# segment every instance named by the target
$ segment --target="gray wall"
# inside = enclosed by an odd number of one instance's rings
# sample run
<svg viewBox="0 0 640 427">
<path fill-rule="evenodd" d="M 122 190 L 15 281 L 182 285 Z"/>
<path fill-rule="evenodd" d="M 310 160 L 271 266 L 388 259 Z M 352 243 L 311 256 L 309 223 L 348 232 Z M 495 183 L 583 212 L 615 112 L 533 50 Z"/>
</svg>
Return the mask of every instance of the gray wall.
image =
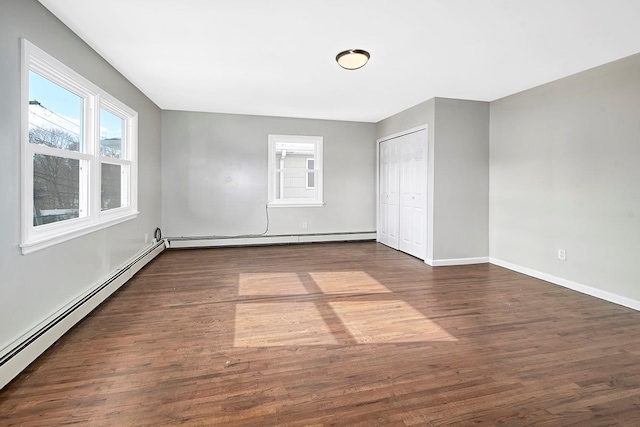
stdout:
<svg viewBox="0 0 640 427">
<path fill-rule="evenodd" d="M 491 103 L 490 249 L 491 257 L 640 301 L 640 276 L 638 268 L 640 257 L 640 54 L 627 58 L 499 100 Z M 567 261 L 557 260 L 557 248 L 567 249 Z"/>
<path fill-rule="evenodd" d="M 382 138 L 426 123 L 429 127 L 429 141 L 427 223 L 428 234 L 427 258 L 435 261 L 451 259 L 489 257 L 488 229 L 489 195 L 489 104 L 484 102 L 434 98 L 388 118 L 377 124 L 377 137 Z"/>
<path fill-rule="evenodd" d="M 433 260 L 489 257 L 489 237 L 488 233 L 489 209 L 489 103 L 483 102 L 436 98 L 435 106 L 434 191 L 434 237 Z"/>
<path fill-rule="evenodd" d="M 324 178 L 324 206 L 297 208 L 269 207 L 269 235 L 344 232 L 375 231 L 375 124 L 363 123 L 193 112 L 162 111 L 162 190 L 163 234 L 169 237 L 260 234 L 265 231 L 266 223 L 265 207 L 267 200 L 267 154 L 269 134 L 287 134 L 317 136 L 323 136 Z M 308 229 L 302 229 L 302 221 L 308 222 Z"/>
<path fill-rule="evenodd" d="M 416 127 L 429 123 L 429 136 L 430 146 L 433 139 L 433 123 L 435 112 L 435 102 L 436 98 L 431 99 L 391 116 L 377 123 L 376 128 L 377 138 L 379 139 L 391 135 Z"/>
<path fill-rule="evenodd" d="M 0 269 L 2 276 L 0 287 L 0 349 L 4 347 L 110 274 L 120 265 L 146 247 L 143 233 L 151 233 L 160 222 L 160 110 L 91 49 L 35 0 L 2 0 L 0 24 L 0 198 L 2 205 L 0 212 Z M 20 40 L 23 36 L 30 41 L 137 111 L 139 115 L 139 215 L 136 219 L 27 255 L 22 255 L 19 247 L 20 239 Z"/>
</svg>

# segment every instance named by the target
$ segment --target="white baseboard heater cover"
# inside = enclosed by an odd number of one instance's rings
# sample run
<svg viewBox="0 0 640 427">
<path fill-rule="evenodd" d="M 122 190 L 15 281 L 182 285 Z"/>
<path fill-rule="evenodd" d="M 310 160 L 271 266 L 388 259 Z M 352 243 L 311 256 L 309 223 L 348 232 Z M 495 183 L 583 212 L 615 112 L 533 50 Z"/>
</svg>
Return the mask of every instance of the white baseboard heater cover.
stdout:
<svg viewBox="0 0 640 427">
<path fill-rule="evenodd" d="M 220 237 L 213 236 L 191 237 L 170 237 L 166 238 L 167 242 L 169 248 L 199 248 L 210 247 L 233 246 L 267 245 L 282 244 L 292 244 L 322 242 L 359 241 L 372 240 L 376 240 L 376 232 L 345 232 L 343 233 L 307 234 L 289 235 L 246 236 L 240 236 L 234 237 L 230 236 Z"/>
<path fill-rule="evenodd" d="M 129 280 L 137 272 L 165 249 L 166 245 L 165 241 L 160 241 L 136 256 L 106 280 L 78 298 L 38 325 L 8 346 L 0 352 L 0 390 L 69 330 Z"/>
</svg>

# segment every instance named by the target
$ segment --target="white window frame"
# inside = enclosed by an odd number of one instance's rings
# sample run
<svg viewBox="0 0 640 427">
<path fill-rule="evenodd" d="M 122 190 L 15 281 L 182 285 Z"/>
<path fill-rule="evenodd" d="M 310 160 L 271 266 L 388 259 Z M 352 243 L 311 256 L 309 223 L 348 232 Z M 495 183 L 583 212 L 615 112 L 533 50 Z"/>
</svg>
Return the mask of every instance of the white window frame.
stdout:
<svg viewBox="0 0 640 427">
<path fill-rule="evenodd" d="M 324 205 L 323 200 L 323 136 L 277 135 L 270 134 L 268 137 L 268 206 L 273 207 L 316 207 Z M 276 178 L 276 174 L 279 170 L 276 160 L 276 143 L 280 142 L 289 143 L 313 143 L 315 148 L 314 157 L 315 161 L 316 185 L 315 190 L 316 198 L 304 198 L 276 199 L 276 186 L 277 182 Z"/>
<path fill-rule="evenodd" d="M 21 249 L 24 255 L 137 217 L 137 113 L 80 75 L 25 39 L 22 40 L 21 111 L 21 129 L 22 163 L 21 177 L 22 211 Z M 83 122 L 83 142 L 78 152 L 29 143 L 29 74 L 31 70 L 84 99 Z M 36 153 L 80 160 L 81 166 L 81 175 L 79 192 L 81 215 L 77 218 L 37 226 L 33 226 L 33 158 Z M 100 108 L 103 108 L 125 120 L 124 148 L 121 159 L 100 156 Z M 104 162 L 126 167 L 128 172 L 124 178 L 124 186 L 121 190 L 126 198 L 122 207 L 101 211 L 101 164 Z"/>
</svg>

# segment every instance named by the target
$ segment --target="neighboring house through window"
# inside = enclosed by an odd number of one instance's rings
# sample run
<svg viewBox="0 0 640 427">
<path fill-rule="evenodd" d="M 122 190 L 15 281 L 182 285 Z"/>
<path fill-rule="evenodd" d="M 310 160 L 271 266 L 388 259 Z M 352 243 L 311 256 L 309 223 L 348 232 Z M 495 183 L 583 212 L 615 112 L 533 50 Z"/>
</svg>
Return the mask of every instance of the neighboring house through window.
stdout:
<svg viewBox="0 0 640 427">
<path fill-rule="evenodd" d="M 323 138 L 318 136 L 276 135 L 269 135 L 269 206 L 319 206 L 323 205 L 322 190 L 322 148 Z"/>
<path fill-rule="evenodd" d="M 21 248 L 25 254 L 137 216 L 136 165 L 137 141 L 137 113 L 29 42 L 23 39 L 23 76 L 22 195 L 23 219 Z"/>
</svg>

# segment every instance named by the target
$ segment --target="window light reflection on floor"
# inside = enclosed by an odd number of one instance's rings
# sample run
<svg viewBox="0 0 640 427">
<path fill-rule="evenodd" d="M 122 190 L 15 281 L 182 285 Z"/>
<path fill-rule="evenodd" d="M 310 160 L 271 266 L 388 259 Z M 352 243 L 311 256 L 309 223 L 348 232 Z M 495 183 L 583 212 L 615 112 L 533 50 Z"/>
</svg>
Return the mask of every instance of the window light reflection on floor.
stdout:
<svg viewBox="0 0 640 427">
<path fill-rule="evenodd" d="M 405 302 L 398 300 L 390 301 L 357 301 L 333 302 L 329 304 L 357 342 L 361 344 L 372 343 L 417 342 L 430 341 L 458 341 L 436 323 L 428 318 Z"/>
<path fill-rule="evenodd" d="M 309 302 L 292 301 L 276 302 L 252 300 L 236 304 L 234 347 L 257 347 L 327 345 L 339 344 L 337 338 L 332 334 L 330 326 L 324 321 L 327 317 L 338 320 L 343 324 L 339 326 L 358 344 L 372 344 L 408 342 L 457 341 L 455 337 L 403 300 L 380 299 L 381 295 L 393 292 L 362 270 L 345 272 L 273 273 L 239 274 L 239 296 L 282 297 L 310 294 L 302 281 L 310 278 L 325 296 L 321 300 Z M 345 300 L 345 295 L 358 295 L 358 301 Z M 332 295 L 340 296 L 338 300 L 332 301 L 328 297 Z M 361 299 L 371 294 L 371 301 Z"/>
<path fill-rule="evenodd" d="M 372 293 L 389 293 L 392 291 L 365 272 L 361 271 L 351 271 L 347 272 L 310 272 L 309 274 L 324 294 L 349 294 Z"/>
<path fill-rule="evenodd" d="M 244 273 L 239 275 L 239 296 L 264 296 L 271 295 L 275 296 L 303 295 L 308 293 L 297 273 Z"/>
<path fill-rule="evenodd" d="M 315 304 L 311 302 L 292 302 L 278 303 L 242 303 L 236 305 L 235 339 L 234 341 L 235 347 L 262 347 L 285 346 L 323 345 L 337 344 L 337 340 L 332 334 Z"/>
</svg>

